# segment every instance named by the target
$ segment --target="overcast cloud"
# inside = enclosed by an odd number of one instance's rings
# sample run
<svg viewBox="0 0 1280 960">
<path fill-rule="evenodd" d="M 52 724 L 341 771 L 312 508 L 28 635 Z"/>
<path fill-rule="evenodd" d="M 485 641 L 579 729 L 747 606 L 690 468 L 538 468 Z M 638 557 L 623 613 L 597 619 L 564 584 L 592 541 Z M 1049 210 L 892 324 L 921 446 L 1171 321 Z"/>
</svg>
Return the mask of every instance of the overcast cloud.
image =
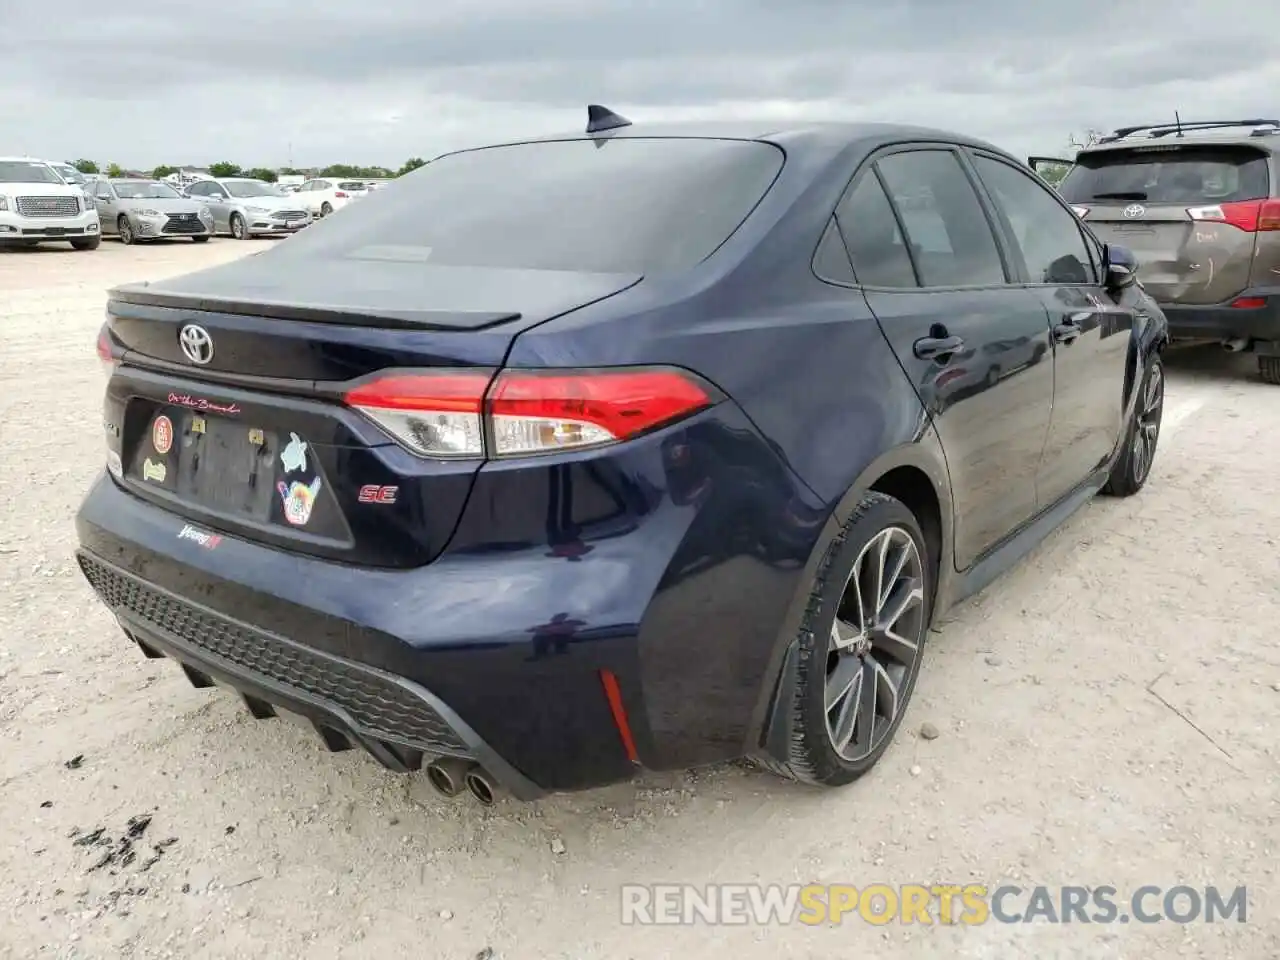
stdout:
<svg viewBox="0 0 1280 960">
<path fill-rule="evenodd" d="M 163 0 L 135 0 L 114 10 L 93 0 L 8 0 L 0 24 L 0 152 L 72 160 L 83 157 L 135 167 L 230 160 L 246 165 L 385 164 L 483 142 L 581 127 L 587 102 L 601 102 L 634 120 L 718 118 L 887 120 L 942 126 L 986 138 L 1018 153 L 1060 153 L 1072 132 L 1171 118 L 1270 116 L 1280 112 L 1279 4 L 1247 0 L 979 0 L 966 4 L 941 0 L 633 0 L 323 0 L 286 4 L 276 0 L 223 0 L 206 6 Z"/>
</svg>

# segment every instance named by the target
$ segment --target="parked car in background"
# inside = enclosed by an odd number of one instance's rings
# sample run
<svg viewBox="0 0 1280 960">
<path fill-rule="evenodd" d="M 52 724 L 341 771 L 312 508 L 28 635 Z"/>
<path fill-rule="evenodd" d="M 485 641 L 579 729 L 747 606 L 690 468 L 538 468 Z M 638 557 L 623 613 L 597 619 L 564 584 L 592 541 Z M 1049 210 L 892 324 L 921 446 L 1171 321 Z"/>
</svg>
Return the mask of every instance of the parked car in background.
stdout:
<svg viewBox="0 0 1280 960">
<path fill-rule="evenodd" d="M 327 178 L 317 178 L 305 182 L 298 188 L 297 196 L 302 205 L 315 217 L 327 216 L 354 200 L 365 196 L 368 192 L 366 184 L 362 180 Z"/>
<path fill-rule="evenodd" d="M 100 227 L 97 212 L 80 186 L 66 182 L 48 162 L 28 158 L 0 157 L 0 243 L 31 247 L 43 242 L 68 242 L 75 250 L 92 250 L 100 245 Z"/>
<path fill-rule="evenodd" d="M 86 175 L 70 164 L 54 161 L 46 161 L 59 175 L 66 183 L 80 187 L 89 201 L 93 199 L 92 192 L 89 188 L 90 180 Z"/>
<path fill-rule="evenodd" d="M 212 213 L 215 233 L 227 233 L 239 240 L 261 235 L 293 233 L 310 223 L 310 214 L 295 198 L 262 181 L 248 178 L 221 178 L 198 181 L 187 187 L 185 195 L 208 206 Z"/>
<path fill-rule="evenodd" d="M 1280 385 L 1280 120 L 1248 119 L 1143 125 L 1124 128 L 1079 152 L 1058 189 L 1100 238 L 1132 247 L 1141 263 L 1140 282 L 1165 311 L 1174 339 L 1219 341 L 1229 350 L 1256 353 L 1260 375 L 1266 382 Z M 1060 161 L 1034 157 L 1035 167 Z"/>
<path fill-rule="evenodd" d="M 521 798 L 629 779 L 641 768 L 680 769 L 749 754 L 788 777 L 830 787 L 851 783 L 878 762 L 906 716 L 934 618 L 1008 569 L 1098 492 L 1131 497 L 1148 482 L 1162 417 L 1165 317 L 1138 285 L 1130 252 L 1102 242 L 1021 160 L 969 136 L 889 124 L 680 124 L 643 127 L 593 106 L 586 132 L 451 153 L 290 241 L 224 265 L 111 291 L 97 349 L 106 369 L 106 466 L 77 513 L 80 570 L 146 657 L 173 657 L 196 687 L 230 684 L 258 719 L 285 709 L 308 716 L 330 750 L 362 747 L 394 771 L 425 767 L 433 787 L 491 803 L 500 784 Z M 945 404 L 933 384 L 958 358 L 997 370 Z"/>
<path fill-rule="evenodd" d="M 211 209 L 201 202 L 183 196 L 169 184 L 155 180 L 110 179 L 91 185 L 104 235 L 117 235 L 123 243 L 190 236 L 194 242 L 205 242 L 213 235 L 214 223 Z"/>
</svg>

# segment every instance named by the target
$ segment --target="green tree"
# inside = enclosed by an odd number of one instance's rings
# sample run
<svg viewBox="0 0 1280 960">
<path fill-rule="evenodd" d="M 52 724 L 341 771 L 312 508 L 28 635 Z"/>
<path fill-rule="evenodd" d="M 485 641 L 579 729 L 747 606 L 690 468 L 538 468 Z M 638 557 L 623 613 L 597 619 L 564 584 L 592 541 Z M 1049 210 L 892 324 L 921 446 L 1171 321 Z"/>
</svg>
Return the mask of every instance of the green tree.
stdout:
<svg viewBox="0 0 1280 960">
<path fill-rule="evenodd" d="M 290 176 L 307 176 L 307 171 L 299 168 L 291 168 L 287 167 L 280 170 L 278 174 Z"/>
<path fill-rule="evenodd" d="M 403 176 L 425 165 L 426 161 L 422 158 L 414 157 L 406 161 L 394 176 Z"/>
<path fill-rule="evenodd" d="M 178 168 L 170 165 L 166 165 L 162 164 L 154 168 L 151 175 L 155 179 L 160 180 L 172 174 L 180 172 Z"/>
<path fill-rule="evenodd" d="M 106 176 L 113 179 L 123 177 L 125 173 L 124 169 L 117 163 L 112 162 L 107 165 L 106 172 Z"/>
<path fill-rule="evenodd" d="M 244 172 L 244 176 L 270 183 L 275 183 L 279 179 L 277 174 L 274 170 L 267 168 L 259 167 L 250 169 Z"/>
<path fill-rule="evenodd" d="M 100 172 L 98 164 L 92 160 L 84 159 L 78 159 L 71 165 L 80 172 L 86 174 L 96 174 Z"/>
<path fill-rule="evenodd" d="M 225 161 L 210 164 L 209 169 L 210 174 L 215 177 L 237 177 L 242 175 L 242 168 L 238 165 L 234 163 Z"/>
</svg>

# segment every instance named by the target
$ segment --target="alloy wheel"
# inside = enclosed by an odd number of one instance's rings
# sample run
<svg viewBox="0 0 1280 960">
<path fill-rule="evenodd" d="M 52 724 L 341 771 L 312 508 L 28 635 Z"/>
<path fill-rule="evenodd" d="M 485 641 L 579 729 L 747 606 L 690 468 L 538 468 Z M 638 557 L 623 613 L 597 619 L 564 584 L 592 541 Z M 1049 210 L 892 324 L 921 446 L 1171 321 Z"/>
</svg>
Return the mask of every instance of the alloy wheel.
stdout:
<svg viewBox="0 0 1280 960">
<path fill-rule="evenodd" d="M 835 751 L 846 761 L 856 762 L 870 755 L 886 738 L 898 716 L 920 657 L 926 626 L 925 583 L 921 555 L 911 534 L 899 527 L 889 527 L 878 533 L 858 554 L 830 630 L 824 695 L 827 732 Z"/>
<path fill-rule="evenodd" d="M 1138 407 L 1132 443 L 1133 478 L 1138 483 L 1142 483 L 1151 469 L 1161 424 L 1164 388 L 1162 369 L 1158 363 L 1151 367 Z"/>
<path fill-rule="evenodd" d="M 243 219 L 237 214 L 231 218 L 230 226 L 233 237 L 237 239 L 244 239 L 246 230 Z"/>
<path fill-rule="evenodd" d="M 130 245 L 133 241 L 134 237 L 131 222 L 126 218 L 122 217 L 119 222 L 118 229 L 122 243 Z"/>
</svg>

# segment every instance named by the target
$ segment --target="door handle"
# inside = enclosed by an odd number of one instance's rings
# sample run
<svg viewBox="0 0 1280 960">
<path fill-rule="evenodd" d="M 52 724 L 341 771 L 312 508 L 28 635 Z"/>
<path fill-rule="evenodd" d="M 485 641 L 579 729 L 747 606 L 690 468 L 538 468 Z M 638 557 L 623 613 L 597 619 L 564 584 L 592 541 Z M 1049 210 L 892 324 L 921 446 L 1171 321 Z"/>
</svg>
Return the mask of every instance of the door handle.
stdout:
<svg viewBox="0 0 1280 960">
<path fill-rule="evenodd" d="M 931 337 L 921 338 L 913 343 L 913 352 L 916 357 L 923 360 L 930 360 L 944 357 L 963 349 L 965 343 L 961 337 L 955 336 Z"/>
<path fill-rule="evenodd" d="M 1075 341 L 1082 333 L 1076 319 L 1077 315 L 1073 315 L 1053 327 L 1053 334 L 1055 342 L 1063 344 L 1069 344 Z"/>
</svg>

